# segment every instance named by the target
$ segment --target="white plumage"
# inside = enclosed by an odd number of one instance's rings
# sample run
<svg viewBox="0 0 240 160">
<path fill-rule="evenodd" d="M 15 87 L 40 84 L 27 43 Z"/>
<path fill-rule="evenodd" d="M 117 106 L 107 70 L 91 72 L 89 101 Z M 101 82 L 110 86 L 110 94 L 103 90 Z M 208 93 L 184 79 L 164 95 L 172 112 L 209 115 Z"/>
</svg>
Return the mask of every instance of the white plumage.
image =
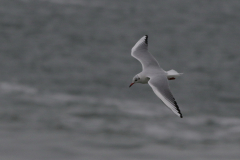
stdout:
<svg viewBox="0 0 240 160">
<path fill-rule="evenodd" d="M 139 60 L 142 65 L 142 72 L 141 72 L 133 77 L 133 81 L 129 87 L 130 87 L 135 83 L 148 83 L 151 87 L 156 95 L 163 101 L 165 105 L 171 109 L 175 114 L 182 118 L 182 114 L 169 88 L 168 80 L 172 80 L 181 75 L 183 73 L 178 73 L 177 71 L 173 70 L 168 71 L 164 71 L 160 66 L 156 60 L 148 51 L 148 37 L 149 36 L 145 35 L 136 43 L 132 49 L 131 54 L 132 56 L 138 60 Z"/>
</svg>

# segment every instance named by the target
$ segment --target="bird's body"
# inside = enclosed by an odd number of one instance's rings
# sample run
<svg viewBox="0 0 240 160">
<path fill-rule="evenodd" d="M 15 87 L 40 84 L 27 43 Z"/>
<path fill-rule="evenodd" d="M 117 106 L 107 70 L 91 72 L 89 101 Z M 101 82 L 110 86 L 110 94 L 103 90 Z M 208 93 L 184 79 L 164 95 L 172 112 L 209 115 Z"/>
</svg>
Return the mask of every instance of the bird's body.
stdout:
<svg viewBox="0 0 240 160">
<path fill-rule="evenodd" d="M 181 75 L 183 73 L 179 73 L 174 70 L 166 71 L 163 70 L 160 66 L 156 60 L 148 51 L 148 37 L 147 35 L 143 37 L 133 46 L 132 50 L 131 55 L 142 63 L 142 72 L 139 73 L 133 77 L 133 81 L 129 87 L 136 83 L 140 83 L 144 84 L 148 83 L 152 88 L 154 92 L 171 110 L 177 115 L 182 118 L 182 114 L 175 100 L 170 91 L 168 83 L 168 80 L 172 80 Z"/>
</svg>

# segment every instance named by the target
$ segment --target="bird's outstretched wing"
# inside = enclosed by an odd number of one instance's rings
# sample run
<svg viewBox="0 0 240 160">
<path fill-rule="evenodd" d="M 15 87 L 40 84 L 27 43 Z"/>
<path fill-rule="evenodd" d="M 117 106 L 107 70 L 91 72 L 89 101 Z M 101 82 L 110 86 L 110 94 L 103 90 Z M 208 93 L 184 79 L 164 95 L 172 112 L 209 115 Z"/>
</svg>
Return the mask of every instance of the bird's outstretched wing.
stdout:
<svg viewBox="0 0 240 160">
<path fill-rule="evenodd" d="M 154 57 L 148 52 L 148 36 L 146 35 L 142 37 L 134 46 L 131 51 L 131 55 L 138 60 L 139 60 L 142 65 L 142 69 L 144 70 L 145 68 L 152 67 L 160 67 L 158 63 Z"/>
<path fill-rule="evenodd" d="M 163 75 L 153 75 L 155 76 L 150 76 L 150 80 L 148 82 L 151 87 L 156 95 L 165 103 L 167 107 L 168 107 L 177 115 L 181 118 L 182 118 L 182 114 L 169 88 L 167 77 L 166 77 Z"/>
</svg>

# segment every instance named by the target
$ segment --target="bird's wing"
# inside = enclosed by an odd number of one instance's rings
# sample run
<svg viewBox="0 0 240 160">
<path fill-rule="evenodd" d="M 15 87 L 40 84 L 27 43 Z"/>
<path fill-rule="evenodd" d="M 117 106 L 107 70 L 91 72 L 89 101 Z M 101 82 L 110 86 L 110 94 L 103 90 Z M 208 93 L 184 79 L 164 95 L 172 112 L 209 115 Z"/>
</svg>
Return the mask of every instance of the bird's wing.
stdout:
<svg viewBox="0 0 240 160">
<path fill-rule="evenodd" d="M 149 76 L 150 80 L 148 82 L 149 84 L 152 88 L 154 92 L 166 105 L 168 107 L 177 115 L 182 118 L 182 114 L 169 88 L 167 77 L 163 75 L 155 75 L 153 76 Z"/>
<path fill-rule="evenodd" d="M 160 67 L 158 63 L 154 57 L 148 52 L 148 36 L 146 35 L 142 37 L 134 46 L 131 51 L 131 55 L 138 60 L 139 60 L 142 65 L 143 71 L 145 68 L 152 67 Z"/>
</svg>

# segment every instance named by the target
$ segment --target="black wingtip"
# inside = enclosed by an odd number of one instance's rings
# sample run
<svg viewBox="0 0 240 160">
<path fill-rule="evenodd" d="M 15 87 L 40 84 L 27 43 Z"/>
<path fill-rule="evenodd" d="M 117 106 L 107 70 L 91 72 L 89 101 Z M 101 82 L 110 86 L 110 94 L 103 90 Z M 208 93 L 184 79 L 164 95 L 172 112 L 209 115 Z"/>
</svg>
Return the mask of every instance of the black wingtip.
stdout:
<svg viewBox="0 0 240 160">
<path fill-rule="evenodd" d="M 145 43 L 148 44 L 148 35 L 145 35 Z"/>
<path fill-rule="evenodd" d="M 182 114 L 176 101 L 175 100 L 174 98 L 174 103 L 177 110 L 180 116 L 180 118 L 183 118 Z"/>
</svg>

